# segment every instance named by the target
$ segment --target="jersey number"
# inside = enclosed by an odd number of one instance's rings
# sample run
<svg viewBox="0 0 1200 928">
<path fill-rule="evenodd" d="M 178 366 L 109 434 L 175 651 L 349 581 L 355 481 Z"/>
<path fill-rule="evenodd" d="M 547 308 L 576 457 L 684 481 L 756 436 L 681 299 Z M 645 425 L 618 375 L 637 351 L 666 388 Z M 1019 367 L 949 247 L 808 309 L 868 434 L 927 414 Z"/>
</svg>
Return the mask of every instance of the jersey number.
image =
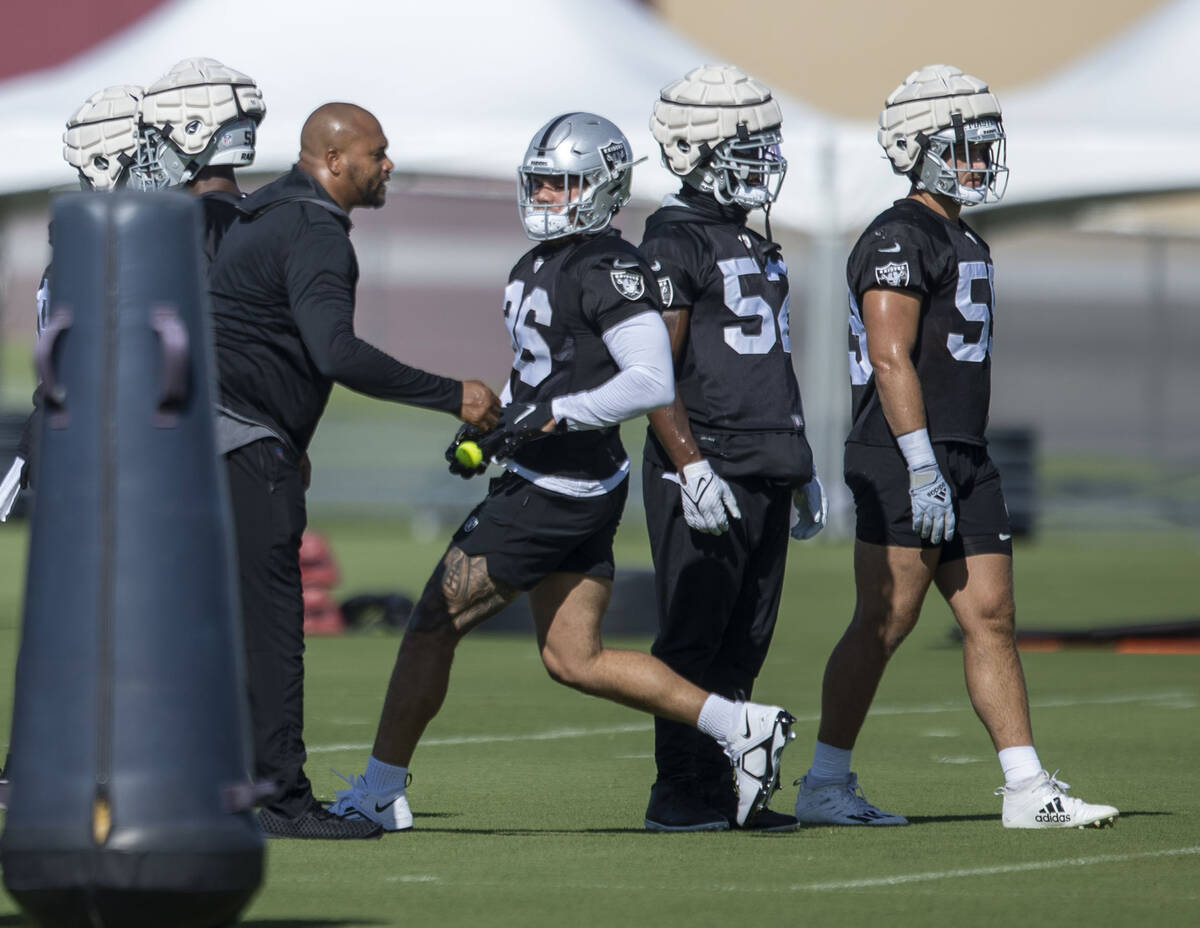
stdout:
<svg viewBox="0 0 1200 928">
<path fill-rule="evenodd" d="M 546 291 L 540 287 L 535 288 L 523 300 L 525 281 L 515 280 L 509 283 L 505 290 L 505 315 L 514 354 L 513 368 L 518 374 L 521 381 L 532 387 L 536 387 L 551 373 L 552 361 L 550 348 L 533 323 L 550 326 L 552 318 L 552 311 Z"/>
<path fill-rule="evenodd" d="M 786 293 L 777 317 L 766 299 L 761 296 L 744 296 L 741 289 L 741 276 L 759 275 L 761 271 L 756 261 L 749 256 L 718 261 L 718 267 L 723 274 L 725 305 L 740 319 L 751 320 L 757 317 L 760 321 L 758 334 L 747 334 L 745 322 L 731 323 L 725 327 L 724 338 L 727 344 L 740 354 L 768 354 L 778 339 L 785 353 L 790 353 L 789 310 L 789 299 Z M 771 261 L 767 266 L 768 280 L 777 280 L 787 272 L 781 262 Z"/>
<path fill-rule="evenodd" d="M 977 261 L 959 262 L 958 269 L 959 273 L 955 301 L 958 312 L 969 322 L 982 323 L 982 329 L 977 340 L 967 343 L 964 334 L 951 332 L 947 340 L 947 348 L 956 360 L 967 362 L 982 363 L 991 351 L 991 307 L 994 302 L 993 266 L 989 262 Z M 988 301 L 984 303 L 972 301 L 972 286 L 975 280 L 986 280 L 988 285 Z"/>
</svg>

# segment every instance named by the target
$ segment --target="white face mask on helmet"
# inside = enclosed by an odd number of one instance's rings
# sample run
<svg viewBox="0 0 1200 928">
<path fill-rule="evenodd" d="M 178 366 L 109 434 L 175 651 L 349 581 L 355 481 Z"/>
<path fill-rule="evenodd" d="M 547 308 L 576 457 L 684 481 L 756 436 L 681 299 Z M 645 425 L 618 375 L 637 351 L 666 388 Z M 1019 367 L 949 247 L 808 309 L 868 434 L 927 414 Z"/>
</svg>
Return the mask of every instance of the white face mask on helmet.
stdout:
<svg viewBox="0 0 1200 928">
<path fill-rule="evenodd" d="M 110 191 L 127 186 L 142 186 L 140 182 L 130 184 L 132 168 L 141 160 L 144 153 L 143 138 L 138 126 L 138 107 L 143 91 L 137 85 L 116 85 L 96 92 L 68 119 L 63 137 L 63 155 L 68 164 L 77 169 L 84 190 Z"/>
<path fill-rule="evenodd" d="M 737 204 L 746 210 L 769 206 L 777 197 L 788 166 L 780 151 L 782 112 L 767 86 L 730 65 L 707 65 L 692 70 L 682 78 L 664 87 L 652 110 L 650 129 L 661 148 L 664 165 L 691 186 L 710 194 L 721 204 Z"/>
<path fill-rule="evenodd" d="M 634 160 L 629 142 L 616 125 L 604 118 L 591 113 L 575 112 L 556 116 L 535 133 L 518 170 L 518 205 L 524 231 L 531 240 L 543 241 L 581 233 L 597 232 L 607 228 L 616 212 L 630 200 L 632 166 L 645 159 Z M 559 203 L 542 203 L 535 200 L 541 181 L 551 179 L 564 193 Z"/>
<path fill-rule="evenodd" d="M 158 137 L 157 159 L 173 186 L 189 183 L 204 167 L 224 165 L 236 167 L 254 163 L 256 131 L 266 112 L 261 92 L 252 78 L 209 58 L 190 58 L 180 62 L 146 90 L 141 107 L 141 119 Z"/>
<path fill-rule="evenodd" d="M 943 195 L 965 206 L 1000 200 L 1007 186 L 1006 143 L 999 102 L 986 83 L 948 65 L 931 65 L 913 72 L 888 97 L 879 118 L 878 138 L 896 173 L 908 176 L 916 188 Z"/>
</svg>

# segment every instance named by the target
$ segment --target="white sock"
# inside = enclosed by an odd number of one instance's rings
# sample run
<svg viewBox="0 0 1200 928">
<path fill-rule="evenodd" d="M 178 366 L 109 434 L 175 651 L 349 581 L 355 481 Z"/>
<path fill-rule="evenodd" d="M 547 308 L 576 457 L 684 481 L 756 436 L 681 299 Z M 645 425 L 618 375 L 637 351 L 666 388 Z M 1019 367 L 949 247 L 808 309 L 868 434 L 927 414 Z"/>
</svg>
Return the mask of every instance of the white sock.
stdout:
<svg viewBox="0 0 1200 928">
<path fill-rule="evenodd" d="M 838 782 L 844 782 L 849 781 L 852 750 L 838 748 L 818 740 L 815 747 L 812 765 L 807 775 L 812 781 L 825 783 Z"/>
<path fill-rule="evenodd" d="M 1012 786 L 1030 780 L 1042 771 L 1042 766 L 1034 746 L 1017 746 L 1000 750 L 998 757 L 1004 773 L 1006 786 Z"/>
<path fill-rule="evenodd" d="M 699 730 L 713 737 L 723 748 L 727 748 L 732 742 L 740 714 L 738 704 L 716 694 L 710 694 L 702 707 L 697 724 Z"/>
<path fill-rule="evenodd" d="M 381 795 L 389 795 L 400 791 L 405 787 L 409 769 L 405 766 L 396 766 L 379 761 L 372 754 L 369 758 L 363 778 L 367 788 L 370 792 Z"/>
</svg>

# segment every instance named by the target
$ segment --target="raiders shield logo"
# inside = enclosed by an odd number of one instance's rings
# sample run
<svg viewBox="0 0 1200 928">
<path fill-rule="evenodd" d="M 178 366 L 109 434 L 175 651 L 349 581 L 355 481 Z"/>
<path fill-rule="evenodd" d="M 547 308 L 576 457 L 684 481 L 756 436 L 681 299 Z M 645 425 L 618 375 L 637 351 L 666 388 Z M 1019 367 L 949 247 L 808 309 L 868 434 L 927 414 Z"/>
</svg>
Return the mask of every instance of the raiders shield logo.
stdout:
<svg viewBox="0 0 1200 928">
<path fill-rule="evenodd" d="M 633 301 L 641 299 L 645 292 L 645 284 L 642 274 L 637 270 L 613 269 L 609 274 L 614 287 L 621 296 L 628 300 Z"/>
<path fill-rule="evenodd" d="M 909 264 L 905 262 L 892 262 L 875 268 L 875 275 L 878 284 L 894 287 L 902 287 L 908 284 L 910 279 Z"/>
<path fill-rule="evenodd" d="M 617 140 L 613 140 L 602 146 L 598 150 L 611 177 L 613 169 L 620 165 L 624 164 L 629 160 L 625 145 L 621 142 Z"/>
</svg>

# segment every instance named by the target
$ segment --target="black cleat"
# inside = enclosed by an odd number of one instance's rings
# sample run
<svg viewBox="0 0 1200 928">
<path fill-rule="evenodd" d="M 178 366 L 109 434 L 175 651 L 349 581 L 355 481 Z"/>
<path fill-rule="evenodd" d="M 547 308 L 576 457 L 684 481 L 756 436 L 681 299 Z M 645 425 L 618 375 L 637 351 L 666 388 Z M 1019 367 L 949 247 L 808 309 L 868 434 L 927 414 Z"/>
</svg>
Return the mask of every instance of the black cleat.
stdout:
<svg viewBox="0 0 1200 928">
<path fill-rule="evenodd" d="M 269 838 L 333 840 L 378 839 L 383 835 L 383 827 L 375 822 L 367 820 L 343 818 L 314 803 L 310 809 L 297 818 L 287 818 L 268 809 L 260 810 L 258 817 L 264 835 Z"/>
</svg>

